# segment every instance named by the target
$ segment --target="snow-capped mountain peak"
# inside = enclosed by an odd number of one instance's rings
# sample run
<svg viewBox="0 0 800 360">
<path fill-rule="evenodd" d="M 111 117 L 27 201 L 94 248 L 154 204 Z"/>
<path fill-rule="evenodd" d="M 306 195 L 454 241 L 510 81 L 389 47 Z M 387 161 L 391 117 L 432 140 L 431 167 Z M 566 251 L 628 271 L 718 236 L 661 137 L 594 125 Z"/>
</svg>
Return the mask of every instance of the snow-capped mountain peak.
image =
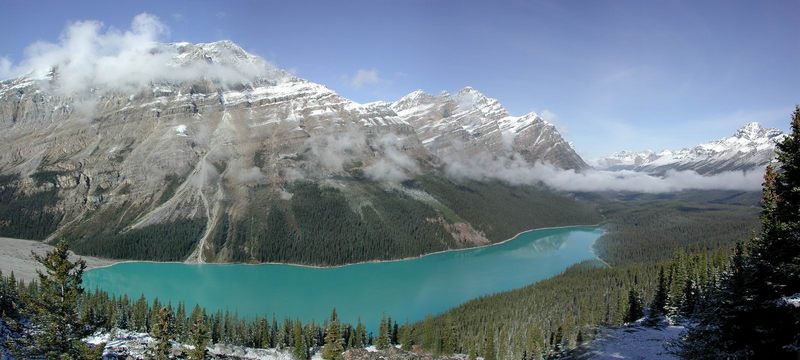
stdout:
<svg viewBox="0 0 800 360">
<path fill-rule="evenodd" d="M 732 136 L 700 144 L 696 146 L 679 150 L 666 150 L 656 153 L 650 150 L 639 152 L 623 151 L 612 154 L 597 161 L 596 165 L 601 168 L 616 170 L 626 169 L 660 173 L 671 169 L 680 170 L 694 170 L 701 174 L 735 170 L 746 170 L 766 165 L 773 159 L 775 144 L 785 136 L 779 129 L 767 128 L 756 122 L 751 122 L 736 130 Z"/>
<path fill-rule="evenodd" d="M 448 156 L 457 151 L 463 156 L 465 148 L 471 148 L 467 152 L 478 152 L 487 151 L 492 154 L 499 155 L 511 151 L 522 153 L 530 162 L 545 161 L 564 168 L 583 168 L 587 165 L 575 152 L 573 148 L 564 140 L 555 128 L 533 112 L 520 116 L 511 116 L 498 100 L 487 96 L 471 86 L 467 86 L 453 94 L 444 92 L 434 96 L 419 90 L 413 92 L 388 105 L 398 116 L 415 128 L 422 143 L 435 154 L 441 156 Z"/>
</svg>

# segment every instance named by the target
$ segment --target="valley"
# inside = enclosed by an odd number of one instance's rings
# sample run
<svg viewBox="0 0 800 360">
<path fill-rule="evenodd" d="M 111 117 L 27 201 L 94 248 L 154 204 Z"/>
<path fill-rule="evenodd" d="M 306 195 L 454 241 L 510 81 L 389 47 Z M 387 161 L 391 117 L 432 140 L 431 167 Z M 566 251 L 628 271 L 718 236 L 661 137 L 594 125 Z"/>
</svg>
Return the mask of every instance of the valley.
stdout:
<svg viewBox="0 0 800 360">
<path fill-rule="evenodd" d="M 678 114 L 652 101 L 639 103 L 639 87 L 657 77 L 644 66 L 621 69 L 591 58 L 592 69 L 558 75 L 571 79 L 570 101 L 555 101 L 556 81 L 537 81 L 517 75 L 487 80 L 476 67 L 457 67 L 459 61 L 504 59 L 495 71 L 533 58 L 456 53 L 445 71 L 425 76 L 363 68 L 332 81 L 337 59 L 327 59 L 310 70 L 276 66 L 270 59 L 229 40 L 195 43 L 169 40 L 169 29 L 154 14 L 136 14 L 128 31 L 93 21 L 69 23 L 57 43 L 35 42 L 18 61 L 0 59 L 0 359 L 190 358 L 331 360 L 390 359 L 582 359 L 624 347 L 637 357 L 635 343 L 675 341 L 681 348 L 641 347 L 652 355 L 690 358 L 781 358 L 800 349 L 798 257 L 800 253 L 800 107 L 795 107 L 789 132 L 773 127 L 778 107 L 719 115 L 705 101 Z M 712 140 L 670 126 L 684 115 L 729 136 Z M 672 150 L 622 151 L 591 159 L 612 146 L 645 148 L 655 144 L 676 147 Z M 548 107 L 557 105 L 575 119 L 580 128 L 568 126 Z M 503 96 L 505 104 L 460 81 L 468 80 Z M 297 36 L 313 24 L 305 24 L 280 37 Z M 680 96 L 658 98 L 680 109 Z M 371 44 L 403 45 L 392 36 Z M 428 91 L 444 83 L 453 91 Z M 611 92 L 629 91 L 623 102 Z M 304 78 L 314 73 L 328 85 Z M 643 118 L 633 124 L 625 110 Z M 224 10 L 213 22 L 223 24 Z M 420 83 L 410 88 L 406 76 Z"/>
</svg>

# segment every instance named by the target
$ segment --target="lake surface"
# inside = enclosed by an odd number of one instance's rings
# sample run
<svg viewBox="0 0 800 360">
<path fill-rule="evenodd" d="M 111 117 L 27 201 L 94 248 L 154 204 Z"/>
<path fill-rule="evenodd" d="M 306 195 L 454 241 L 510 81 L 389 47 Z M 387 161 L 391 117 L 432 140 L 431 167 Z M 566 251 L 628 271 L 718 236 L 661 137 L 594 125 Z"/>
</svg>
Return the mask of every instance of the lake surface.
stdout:
<svg viewBox="0 0 800 360">
<path fill-rule="evenodd" d="M 376 328 L 383 312 L 399 322 L 421 320 L 428 314 L 437 314 L 476 297 L 521 287 L 556 275 L 575 263 L 596 258 L 592 250 L 595 240 L 604 233 L 599 227 L 568 227 L 528 231 L 504 243 L 480 248 L 444 252 L 413 259 L 388 262 L 366 263 L 329 268 L 316 268 L 279 264 L 199 264 L 131 262 L 90 270 L 84 276 L 84 286 L 91 291 L 97 287 L 117 295 L 126 294 L 134 299 L 143 293 L 150 300 L 157 296 L 161 302 L 184 302 L 189 310 L 196 303 L 212 311 L 219 309 L 237 311 L 240 316 L 277 315 L 280 320 L 284 315 L 305 321 L 326 319 L 335 306 L 341 319 L 354 324 L 359 316 L 371 330 Z"/>
</svg>

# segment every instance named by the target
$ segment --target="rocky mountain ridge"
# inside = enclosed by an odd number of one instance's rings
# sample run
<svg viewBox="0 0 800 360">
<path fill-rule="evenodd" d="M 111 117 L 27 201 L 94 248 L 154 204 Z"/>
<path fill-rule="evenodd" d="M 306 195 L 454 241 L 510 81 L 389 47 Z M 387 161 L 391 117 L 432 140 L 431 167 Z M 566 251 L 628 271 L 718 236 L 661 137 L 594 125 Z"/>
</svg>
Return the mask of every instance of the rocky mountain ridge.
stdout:
<svg viewBox="0 0 800 360">
<path fill-rule="evenodd" d="M 612 170 L 630 170 L 643 171 L 651 173 L 662 173 L 668 170 L 692 170 L 702 174 L 713 174 L 728 171 L 753 169 L 765 166 L 773 159 L 775 144 L 785 136 L 781 130 L 777 129 L 766 128 L 755 122 L 751 122 L 738 129 L 732 136 L 698 145 L 694 147 L 677 150 L 664 150 L 660 152 L 649 150 L 640 152 L 622 151 L 608 156 L 597 161 L 597 167 Z"/>
<path fill-rule="evenodd" d="M 478 224 L 453 203 L 446 203 L 458 186 L 438 172 L 447 154 L 458 146 L 494 154 L 515 150 L 531 161 L 548 161 L 565 168 L 580 168 L 586 165 L 552 127 L 533 114 L 515 119 L 496 102 L 468 88 L 453 97 L 438 97 L 431 109 L 454 109 L 448 116 L 400 107 L 403 102 L 359 105 L 323 86 L 294 76 L 251 55 L 230 41 L 206 44 L 158 44 L 144 53 L 145 67 L 131 77 L 106 73 L 84 74 L 65 63 L 0 83 L 0 198 L 0 235 L 36 239 L 68 238 L 79 253 L 119 258 L 204 261 L 288 261 L 321 264 L 418 255 L 425 252 L 502 240 L 508 230 L 491 223 Z M 327 252 L 332 258 L 302 258 L 318 246 L 341 247 Z M 359 241 L 341 230 L 345 222 L 362 229 Z M 582 220 L 543 217 L 542 226 Z M 441 125 L 443 141 L 431 140 L 433 128 Z M 535 195 L 542 199 L 553 196 L 582 209 L 573 199 L 551 195 Z M 437 125 L 425 125 L 425 118 Z"/>
</svg>

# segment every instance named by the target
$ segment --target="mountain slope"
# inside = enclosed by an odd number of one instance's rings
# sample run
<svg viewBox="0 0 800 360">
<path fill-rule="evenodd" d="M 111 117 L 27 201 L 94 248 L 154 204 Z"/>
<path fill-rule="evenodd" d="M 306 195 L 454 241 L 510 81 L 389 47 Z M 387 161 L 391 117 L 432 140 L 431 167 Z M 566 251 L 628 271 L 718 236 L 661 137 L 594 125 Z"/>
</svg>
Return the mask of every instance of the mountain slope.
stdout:
<svg viewBox="0 0 800 360">
<path fill-rule="evenodd" d="M 658 153 L 651 151 L 636 152 L 622 151 L 601 159 L 597 163 L 598 167 L 610 170 L 631 170 L 644 171 L 652 173 L 662 173 L 668 170 L 693 170 L 701 174 L 712 174 L 726 171 L 741 170 L 747 170 L 764 166 L 770 162 L 774 155 L 775 144 L 785 136 L 780 130 L 765 128 L 756 122 L 752 122 L 737 130 L 733 136 L 675 151 L 665 150 Z"/>
<path fill-rule="evenodd" d="M 441 160 L 421 143 L 414 127 L 389 107 L 357 104 L 318 84 L 290 75 L 243 50 L 232 42 L 158 44 L 143 55 L 152 66 L 167 63 L 159 78 L 147 72 L 128 78 L 115 74 L 81 75 L 65 64 L 0 83 L 0 235 L 36 239 L 67 238 L 79 253 L 118 258 L 205 261 L 280 261 L 327 264 L 412 256 L 432 251 L 483 244 L 504 239 L 495 237 L 533 227 L 597 222 L 593 208 L 567 196 L 532 187 L 524 189 L 525 209 L 543 199 L 565 211 L 561 217 L 531 218 L 509 226 L 490 221 L 476 226 L 466 219 L 481 215 L 461 216 L 471 208 L 452 208 L 443 203 L 450 192 L 471 187 L 445 179 L 438 170 Z M 478 194 L 522 191 L 499 183 L 473 190 Z M 421 186 L 435 182 L 435 189 Z"/>
</svg>

